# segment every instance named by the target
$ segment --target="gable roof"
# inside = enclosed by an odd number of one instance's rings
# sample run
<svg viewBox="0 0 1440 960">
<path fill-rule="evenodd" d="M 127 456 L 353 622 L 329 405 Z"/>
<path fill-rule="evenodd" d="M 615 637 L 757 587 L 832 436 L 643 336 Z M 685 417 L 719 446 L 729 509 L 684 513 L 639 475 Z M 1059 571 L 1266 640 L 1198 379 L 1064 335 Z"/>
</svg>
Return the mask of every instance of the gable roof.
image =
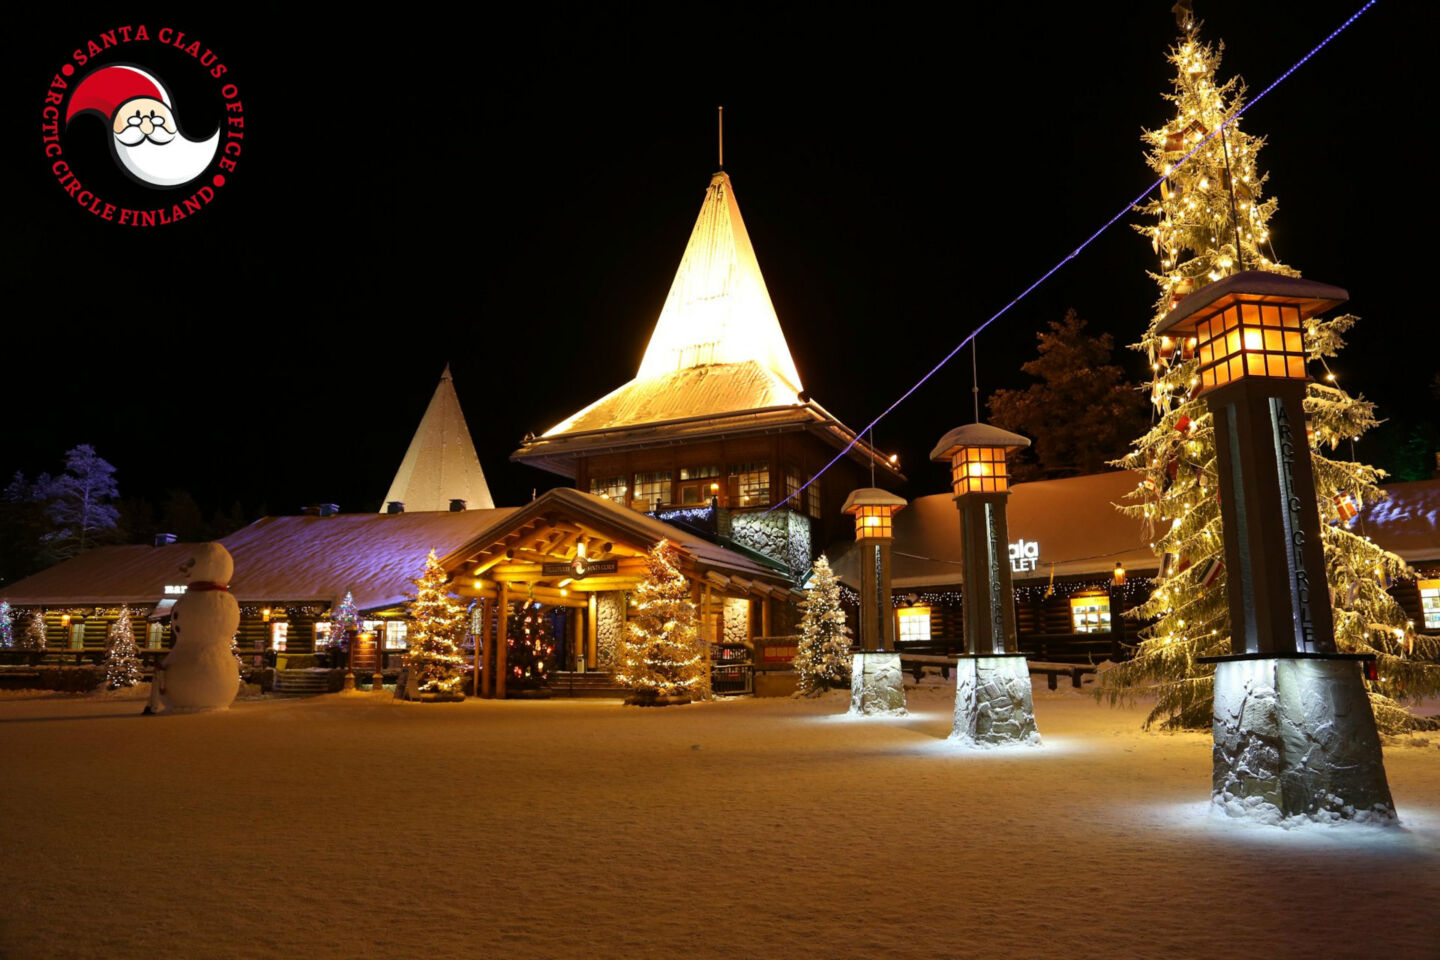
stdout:
<svg viewBox="0 0 1440 960">
<path fill-rule="evenodd" d="M 446 511 L 453 499 L 465 500 L 467 510 L 494 508 L 494 503 L 454 389 L 448 364 L 381 506 L 382 513 L 390 502 L 402 502 L 408 512 Z"/>
</svg>

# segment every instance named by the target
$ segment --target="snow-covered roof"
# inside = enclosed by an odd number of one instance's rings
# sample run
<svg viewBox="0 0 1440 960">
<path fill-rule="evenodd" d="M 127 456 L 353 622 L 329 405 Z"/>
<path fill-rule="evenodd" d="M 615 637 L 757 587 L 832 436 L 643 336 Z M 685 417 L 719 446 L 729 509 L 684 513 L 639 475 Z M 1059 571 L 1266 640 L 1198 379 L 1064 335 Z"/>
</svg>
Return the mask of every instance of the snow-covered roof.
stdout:
<svg viewBox="0 0 1440 960">
<path fill-rule="evenodd" d="M 749 238 L 728 176 L 723 170 L 714 174 L 708 187 L 700 211 L 636 377 L 642 379 L 700 365 L 756 362 L 785 383 L 792 395 L 803 389 Z"/>
<path fill-rule="evenodd" d="M 1053 562 L 1056 577 L 1098 576 L 1110 573 L 1118 561 L 1132 574 L 1153 574 L 1159 565 L 1139 521 L 1122 515 L 1112 506 L 1137 487 L 1140 476 L 1126 470 L 1013 485 L 1007 507 L 1008 534 L 1012 545 L 1022 540 L 1039 545 L 1032 572 L 1011 573 L 1016 581 L 1049 578 Z M 892 548 L 893 585 L 897 589 L 955 584 L 961 581 L 959 516 L 950 493 L 917 497 L 908 508 L 895 514 Z M 1371 536 L 1376 543 L 1413 564 L 1440 561 L 1440 479 L 1386 485 L 1387 498 L 1366 505 L 1360 520 L 1351 523 L 1353 532 Z M 854 587 L 858 582 L 858 557 L 851 540 L 829 551 L 837 576 Z"/>
<path fill-rule="evenodd" d="M 446 511 L 454 499 L 465 500 L 467 510 L 490 510 L 495 506 L 454 388 L 448 364 L 381 506 L 382 513 L 390 502 L 401 501 L 410 512 Z"/>
<path fill-rule="evenodd" d="M 431 548 L 443 556 L 515 510 L 503 509 L 382 514 L 341 514 L 330 516 L 288 516 L 264 518 L 222 539 L 236 563 L 230 590 L 241 601 L 317 601 L 335 604 L 349 589 L 362 611 L 403 601 Z M 183 583 L 179 568 L 193 551 L 193 544 L 174 544 L 161 547 L 119 546 L 97 548 L 0 590 L 0 597 L 21 605 L 154 603 L 161 599 L 166 585 Z"/>
<path fill-rule="evenodd" d="M 1365 505 L 1359 519 L 1352 522 L 1350 529 L 1356 533 L 1370 536 L 1383 548 L 1397 554 L 1408 563 L 1440 562 L 1440 480 L 1432 480 L 1392 483 L 1384 486 L 1385 497 Z"/>
</svg>

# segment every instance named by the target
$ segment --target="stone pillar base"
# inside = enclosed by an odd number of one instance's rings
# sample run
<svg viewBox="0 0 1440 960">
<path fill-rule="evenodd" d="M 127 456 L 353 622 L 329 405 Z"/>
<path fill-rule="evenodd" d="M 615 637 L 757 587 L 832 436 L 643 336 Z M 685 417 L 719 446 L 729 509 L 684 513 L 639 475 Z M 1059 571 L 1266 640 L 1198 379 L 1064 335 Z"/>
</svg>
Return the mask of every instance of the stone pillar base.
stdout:
<svg viewBox="0 0 1440 960">
<path fill-rule="evenodd" d="M 1398 824 L 1384 769 L 1380 742 L 1358 662 L 1322 655 L 1304 655 L 1281 658 L 1223 659 L 1217 662 L 1214 687 L 1212 801 L 1228 814 L 1276 822 L 1298 815 L 1322 822 L 1343 819 Z"/>
<path fill-rule="evenodd" d="M 950 739 L 978 746 L 1040 745 L 1041 739 L 1035 722 L 1031 681 L 1026 658 L 1022 655 L 960 657 L 957 664 L 957 687 L 953 727 Z"/>
<path fill-rule="evenodd" d="M 850 714 L 870 716 L 879 715 L 906 715 L 903 674 L 899 654 L 894 652 L 858 652 L 853 657 Z"/>
<path fill-rule="evenodd" d="M 353 672 L 347 672 L 345 675 L 342 689 L 345 691 L 354 691 L 356 688 L 356 681 Z"/>
</svg>

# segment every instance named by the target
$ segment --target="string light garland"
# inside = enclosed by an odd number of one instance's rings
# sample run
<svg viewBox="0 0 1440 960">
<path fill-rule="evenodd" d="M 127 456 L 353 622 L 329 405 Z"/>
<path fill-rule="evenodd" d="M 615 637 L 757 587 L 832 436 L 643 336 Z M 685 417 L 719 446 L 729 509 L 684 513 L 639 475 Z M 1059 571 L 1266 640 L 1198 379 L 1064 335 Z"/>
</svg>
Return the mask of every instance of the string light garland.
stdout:
<svg viewBox="0 0 1440 960">
<path fill-rule="evenodd" d="M 465 658 L 460 649 L 460 641 L 465 629 L 465 606 L 449 593 L 446 573 L 432 548 L 427 557 L 422 575 L 414 581 L 418 591 L 409 605 L 412 621 L 405 661 L 420 692 L 451 696 L 463 696 L 461 691 Z"/>
<path fill-rule="evenodd" d="M 862 429 L 854 433 L 844 448 L 790 496 L 797 496 L 848 454 L 862 436 L 873 432 L 873 428 L 944 367 L 982 332 L 1055 274 L 1136 207 L 1142 204 L 1149 195 L 1164 185 L 1168 177 L 1162 176 L 1119 210 L 1073 250 L 971 332 L 913 385 Z M 1249 103 L 1252 109 L 1296 71 L 1353 24 L 1379 0 L 1368 0 L 1359 9 L 1266 87 Z M 1239 117 L 1238 112 L 1210 131 L 1174 164 L 1172 169 L 1178 169 Z M 784 503 L 769 507 L 766 513 L 779 509 Z"/>
<path fill-rule="evenodd" d="M 662 538 L 646 556 L 647 572 L 632 595 L 634 612 L 626 623 L 616 680 L 643 697 L 660 702 L 660 698 L 683 697 L 702 699 L 710 696 L 710 671 L 707 644 L 699 635 L 695 622 L 695 604 L 691 601 L 689 583 L 678 568 L 678 555 L 674 546 Z"/>
</svg>

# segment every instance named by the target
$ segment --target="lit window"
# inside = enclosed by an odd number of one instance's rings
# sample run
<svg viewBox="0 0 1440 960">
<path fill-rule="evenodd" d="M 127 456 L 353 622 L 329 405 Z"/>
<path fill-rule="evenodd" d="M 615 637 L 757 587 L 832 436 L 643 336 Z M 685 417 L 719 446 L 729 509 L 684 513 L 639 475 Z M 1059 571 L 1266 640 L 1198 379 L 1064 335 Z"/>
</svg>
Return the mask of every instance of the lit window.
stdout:
<svg viewBox="0 0 1440 960">
<path fill-rule="evenodd" d="M 85 624 L 83 620 L 77 620 L 71 623 L 69 630 L 69 644 L 71 649 L 76 650 L 83 649 L 84 645 Z"/>
<path fill-rule="evenodd" d="M 403 621 L 392 621 L 384 623 L 385 641 L 386 650 L 406 649 L 408 645 L 407 639 L 408 629 L 408 623 Z"/>
<path fill-rule="evenodd" d="M 1111 633 L 1110 601 L 1107 595 L 1083 595 L 1070 598 L 1070 602 L 1074 632 L 1078 634 L 1097 633 Z"/>
<path fill-rule="evenodd" d="M 809 486 L 806 491 L 807 499 L 807 511 L 811 517 L 818 519 L 822 517 L 821 509 L 820 484 L 816 482 Z"/>
<path fill-rule="evenodd" d="M 161 649 L 164 635 L 164 626 L 161 622 L 153 621 L 147 625 L 147 647 L 152 650 Z"/>
<path fill-rule="evenodd" d="M 592 479 L 590 483 L 590 490 L 591 494 L 604 497 L 621 503 L 625 502 L 627 487 L 626 477 L 620 476 L 611 478 L 597 479 Z"/>
<path fill-rule="evenodd" d="M 688 480 L 699 480 L 719 477 L 720 471 L 718 466 L 706 466 L 704 467 L 681 468 L 679 479 L 683 481 Z"/>
<path fill-rule="evenodd" d="M 731 465 L 729 475 L 730 507 L 740 507 L 766 505 L 770 503 L 770 486 L 768 460 Z"/>
<path fill-rule="evenodd" d="M 1440 629 L 1440 580 L 1420 580 L 1418 584 L 1421 601 L 1423 617 L 1423 624 L 1425 629 Z"/>
<path fill-rule="evenodd" d="M 333 625 L 331 621 L 317 621 L 314 625 L 314 649 L 318 651 L 328 646 L 331 640 L 331 636 Z"/>
<path fill-rule="evenodd" d="M 800 509 L 800 502 L 796 495 L 800 489 L 802 481 L 799 472 L 793 468 L 787 468 L 785 473 L 786 487 L 786 505 L 793 509 Z"/>
<path fill-rule="evenodd" d="M 664 504 L 671 503 L 671 487 L 672 473 L 668 471 L 636 473 L 633 496 L 631 506 L 635 509 L 643 512 L 653 509 L 657 503 Z"/>
<path fill-rule="evenodd" d="M 900 608 L 897 611 L 899 629 L 897 638 L 901 642 L 929 642 L 931 638 L 931 627 L 930 608 L 923 606 Z"/>
<path fill-rule="evenodd" d="M 270 639 L 271 649 L 275 651 L 285 651 L 287 647 L 288 631 L 289 622 L 281 621 L 272 621 L 270 624 Z"/>
</svg>

